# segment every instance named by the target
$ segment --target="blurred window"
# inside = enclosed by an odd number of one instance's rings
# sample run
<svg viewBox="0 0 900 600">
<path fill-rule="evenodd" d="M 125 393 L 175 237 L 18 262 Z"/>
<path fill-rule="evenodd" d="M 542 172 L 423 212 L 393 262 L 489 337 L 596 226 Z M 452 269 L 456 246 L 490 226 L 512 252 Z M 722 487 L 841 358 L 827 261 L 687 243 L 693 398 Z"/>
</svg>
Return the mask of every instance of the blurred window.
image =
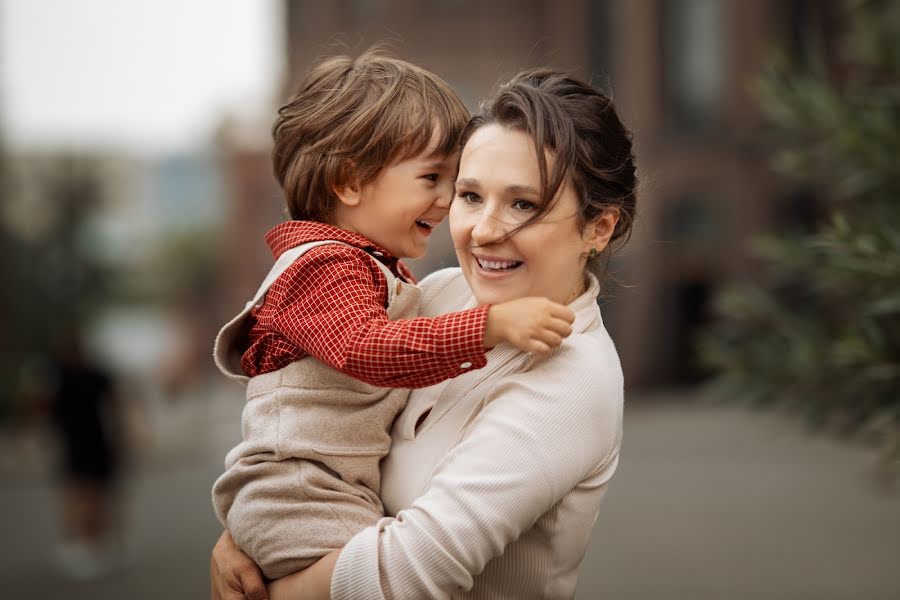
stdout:
<svg viewBox="0 0 900 600">
<path fill-rule="evenodd" d="M 354 23 L 361 24 L 380 19 L 386 16 L 389 0 L 343 0 L 341 7 L 346 20 Z"/>
<path fill-rule="evenodd" d="M 457 11 L 464 10 L 478 10 L 477 6 L 471 6 L 471 0 L 428 0 L 425 4 L 424 8 L 426 8 L 428 12 L 437 11 L 443 14 L 452 14 Z"/>
<path fill-rule="evenodd" d="M 797 64 L 811 66 L 820 60 L 824 49 L 825 23 L 825 16 L 829 11 L 832 3 L 828 0 L 788 0 L 782 7 L 782 21 L 786 30 L 786 43 L 791 59 Z"/>
<path fill-rule="evenodd" d="M 697 195 L 688 195 L 665 204 L 662 214 L 662 219 L 660 231 L 663 240 L 674 242 L 703 242 L 713 238 L 718 227 L 717 218 L 712 202 L 708 198 Z"/>
<path fill-rule="evenodd" d="M 611 92 L 611 81 L 613 74 L 613 59 L 614 41 L 612 37 L 612 29 L 611 19 L 613 15 L 613 9 L 611 0 L 591 0 L 590 9 L 590 70 L 592 74 L 592 83 L 608 94 Z"/>
<path fill-rule="evenodd" d="M 668 0 L 662 3 L 662 41 L 664 77 L 664 97 L 665 107 L 674 128 L 687 132 L 702 132 L 714 125 L 720 116 L 726 55 L 723 30 L 725 3 L 720 0 Z"/>
</svg>

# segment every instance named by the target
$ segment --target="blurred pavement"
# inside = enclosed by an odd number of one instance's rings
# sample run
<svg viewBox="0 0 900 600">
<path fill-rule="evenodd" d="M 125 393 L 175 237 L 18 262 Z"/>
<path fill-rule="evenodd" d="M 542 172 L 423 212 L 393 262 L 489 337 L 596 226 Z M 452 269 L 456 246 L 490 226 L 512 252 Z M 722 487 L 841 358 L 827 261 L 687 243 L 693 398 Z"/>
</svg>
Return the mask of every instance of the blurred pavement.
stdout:
<svg viewBox="0 0 900 600">
<path fill-rule="evenodd" d="M 684 396 L 630 401 L 626 414 L 626 433 L 621 464 L 601 512 L 590 549 L 581 570 L 578 599 L 655 600 L 759 599 L 776 600 L 884 600 L 900 598 L 900 492 L 877 491 L 870 476 L 872 451 L 850 443 L 806 434 L 800 425 L 782 415 L 750 412 L 734 406 L 713 406 L 692 402 Z M 220 530 L 210 507 L 209 488 L 221 469 L 221 460 L 237 433 L 241 401 L 228 390 L 208 394 L 220 400 L 183 400 L 178 403 L 157 402 L 137 417 L 148 427 L 144 443 L 151 458 L 143 460 L 125 487 L 130 566 L 108 579 L 87 585 L 67 582 L 52 569 L 48 558 L 55 536 L 55 513 L 48 460 L 34 460 L 43 451 L 38 447 L 23 461 L 13 460 L 15 440 L 0 437 L 0 524 L 3 534 L 0 558 L 3 597 L 47 599 L 183 599 L 208 598 L 208 554 Z"/>
</svg>

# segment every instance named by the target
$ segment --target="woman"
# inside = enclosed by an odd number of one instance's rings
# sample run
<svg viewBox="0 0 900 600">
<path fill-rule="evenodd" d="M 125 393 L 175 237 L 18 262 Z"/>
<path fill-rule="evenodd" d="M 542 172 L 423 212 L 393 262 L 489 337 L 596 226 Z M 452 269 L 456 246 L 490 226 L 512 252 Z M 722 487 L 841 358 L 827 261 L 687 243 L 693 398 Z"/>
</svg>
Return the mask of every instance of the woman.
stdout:
<svg viewBox="0 0 900 600">
<path fill-rule="evenodd" d="M 407 407 L 394 424 L 392 450 L 382 467 L 382 498 L 389 516 L 355 536 L 342 550 L 331 553 L 310 568 L 270 584 L 270 598 L 549 597 L 571 597 L 599 504 L 617 464 L 622 428 L 622 375 L 617 353 L 603 325 L 597 302 L 599 280 L 591 271 L 605 263 L 610 242 L 627 239 L 635 209 L 635 170 L 630 138 L 608 98 L 585 83 L 557 72 L 538 70 L 518 75 L 474 116 L 464 132 L 456 190 L 450 212 L 450 227 L 461 268 L 437 272 L 422 282 L 424 312 L 431 315 L 527 296 L 543 296 L 568 305 L 576 315 L 572 335 L 549 356 L 541 359 L 502 345 L 490 351 L 486 368 L 411 394 Z M 259 574 L 225 534 L 217 545 L 212 560 L 213 598 L 222 597 L 265 597 Z"/>
</svg>

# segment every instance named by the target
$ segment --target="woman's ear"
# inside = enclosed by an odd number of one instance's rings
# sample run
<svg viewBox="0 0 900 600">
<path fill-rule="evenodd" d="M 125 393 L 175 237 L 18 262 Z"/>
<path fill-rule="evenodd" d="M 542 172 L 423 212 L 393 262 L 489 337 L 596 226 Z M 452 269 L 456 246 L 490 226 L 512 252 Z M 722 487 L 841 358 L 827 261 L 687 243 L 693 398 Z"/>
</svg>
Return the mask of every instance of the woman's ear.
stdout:
<svg viewBox="0 0 900 600">
<path fill-rule="evenodd" d="M 589 253 L 591 249 L 595 249 L 598 253 L 603 251 L 607 246 L 614 232 L 620 216 L 620 212 L 618 207 L 606 207 L 595 219 L 588 224 L 585 230 L 584 239 L 587 246 L 587 252 Z"/>
</svg>

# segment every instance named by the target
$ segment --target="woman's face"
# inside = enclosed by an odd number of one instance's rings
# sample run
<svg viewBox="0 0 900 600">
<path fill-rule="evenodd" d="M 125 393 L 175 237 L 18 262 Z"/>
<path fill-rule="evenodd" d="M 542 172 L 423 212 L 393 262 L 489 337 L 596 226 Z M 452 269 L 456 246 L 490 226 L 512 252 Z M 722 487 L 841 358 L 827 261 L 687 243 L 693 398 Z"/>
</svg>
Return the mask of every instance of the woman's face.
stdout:
<svg viewBox="0 0 900 600">
<path fill-rule="evenodd" d="M 540 206 L 540 175 L 533 139 L 524 132 L 493 124 L 478 129 L 469 139 L 462 151 L 455 193 L 450 210 L 450 230 L 460 265 L 478 304 L 494 304 L 528 296 L 542 296 L 561 303 L 568 303 L 584 290 L 584 266 L 589 248 L 598 246 L 594 225 L 583 231 L 578 226 L 578 204 L 572 187 L 567 184 L 561 187 L 553 206 L 541 219 L 504 239 L 505 235 L 527 220 Z M 548 167 L 552 168 L 552 156 L 548 155 Z"/>
</svg>

